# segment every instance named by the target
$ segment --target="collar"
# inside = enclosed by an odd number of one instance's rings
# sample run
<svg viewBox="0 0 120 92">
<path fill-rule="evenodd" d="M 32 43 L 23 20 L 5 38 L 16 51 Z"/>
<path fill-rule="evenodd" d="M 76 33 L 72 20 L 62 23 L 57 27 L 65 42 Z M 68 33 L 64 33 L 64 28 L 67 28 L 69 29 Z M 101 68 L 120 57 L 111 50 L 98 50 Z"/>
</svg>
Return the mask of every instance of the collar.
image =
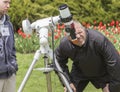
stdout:
<svg viewBox="0 0 120 92">
<path fill-rule="evenodd" d="M 6 16 L 4 15 L 3 15 L 0 20 L 0 25 L 4 24 L 5 20 L 6 20 Z"/>
</svg>

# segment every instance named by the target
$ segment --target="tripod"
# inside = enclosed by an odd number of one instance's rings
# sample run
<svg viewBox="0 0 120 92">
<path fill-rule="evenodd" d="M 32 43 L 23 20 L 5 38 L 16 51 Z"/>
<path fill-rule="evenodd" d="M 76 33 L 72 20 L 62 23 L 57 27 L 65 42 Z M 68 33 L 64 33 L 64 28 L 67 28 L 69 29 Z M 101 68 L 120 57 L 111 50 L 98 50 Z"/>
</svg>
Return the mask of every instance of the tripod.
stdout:
<svg viewBox="0 0 120 92">
<path fill-rule="evenodd" d="M 47 85 L 47 90 L 48 92 L 52 92 L 51 79 L 51 77 L 50 72 L 56 69 L 53 69 L 56 67 L 59 72 L 57 72 L 59 76 L 61 79 L 61 80 L 66 87 L 68 91 L 69 92 L 73 92 L 69 84 L 67 79 L 62 72 L 63 72 L 58 62 L 57 61 L 56 57 L 55 59 L 55 55 L 52 50 L 52 48 L 51 50 L 47 41 L 47 37 L 45 37 L 45 34 L 49 31 L 48 30 L 46 27 L 42 27 L 44 28 L 41 28 L 39 32 L 40 32 L 39 38 L 40 38 L 40 49 L 37 50 L 34 56 L 34 58 L 24 78 L 18 90 L 18 92 L 22 92 L 25 85 L 27 81 L 30 76 L 30 75 L 32 72 L 33 68 L 35 64 L 39 59 L 40 55 L 43 54 L 44 56 L 44 62 L 45 68 L 40 68 L 36 69 L 39 70 L 44 71 L 46 75 Z M 49 60 L 48 60 L 49 58 L 54 61 L 54 63 L 55 67 L 52 66 L 54 65 L 49 65 Z M 44 31 L 43 34 L 41 32 Z M 45 32 L 46 30 L 46 33 Z"/>
</svg>

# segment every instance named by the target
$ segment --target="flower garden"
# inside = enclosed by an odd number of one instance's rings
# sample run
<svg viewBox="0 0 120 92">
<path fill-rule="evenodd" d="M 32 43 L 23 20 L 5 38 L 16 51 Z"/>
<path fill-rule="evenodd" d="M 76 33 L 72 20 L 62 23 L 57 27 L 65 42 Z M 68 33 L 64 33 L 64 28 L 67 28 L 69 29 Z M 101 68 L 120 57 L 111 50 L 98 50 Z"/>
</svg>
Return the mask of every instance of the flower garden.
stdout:
<svg viewBox="0 0 120 92">
<path fill-rule="evenodd" d="M 102 22 L 96 23 L 96 21 L 94 21 L 94 24 L 87 23 L 83 22 L 85 23 L 81 23 L 86 27 L 92 29 L 97 30 L 104 34 L 114 45 L 120 54 L 120 22 L 118 21 L 114 21 L 113 19 L 110 23 L 106 24 L 105 24 Z M 31 35 L 26 35 L 20 28 L 15 35 L 16 46 L 16 50 L 21 53 L 28 53 L 35 52 L 38 48 L 39 50 L 39 40 L 38 36 L 35 32 Z M 54 43 L 55 47 L 58 45 L 61 38 L 62 37 L 66 34 L 64 30 L 64 25 L 57 25 L 56 31 L 55 29 L 54 32 Z M 49 32 L 49 39 L 48 39 L 51 47 L 52 44 L 52 34 L 53 33 Z"/>
</svg>

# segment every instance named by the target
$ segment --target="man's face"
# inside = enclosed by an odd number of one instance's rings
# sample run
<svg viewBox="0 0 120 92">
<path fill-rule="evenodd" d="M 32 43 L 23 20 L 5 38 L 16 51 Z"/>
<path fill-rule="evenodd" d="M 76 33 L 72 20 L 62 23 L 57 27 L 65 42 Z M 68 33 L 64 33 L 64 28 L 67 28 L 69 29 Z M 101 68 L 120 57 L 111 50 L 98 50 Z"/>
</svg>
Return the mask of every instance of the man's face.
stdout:
<svg viewBox="0 0 120 92">
<path fill-rule="evenodd" d="M 74 21 L 74 26 L 75 30 L 76 38 L 75 40 L 72 40 L 72 43 L 76 45 L 81 46 L 85 43 L 86 38 L 86 34 L 85 30 L 84 30 L 81 28 L 79 23 L 75 23 Z"/>
<path fill-rule="evenodd" d="M 6 14 L 10 6 L 10 1 L 12 0 L 0 0 L 0 15 Z"/>
</svg>

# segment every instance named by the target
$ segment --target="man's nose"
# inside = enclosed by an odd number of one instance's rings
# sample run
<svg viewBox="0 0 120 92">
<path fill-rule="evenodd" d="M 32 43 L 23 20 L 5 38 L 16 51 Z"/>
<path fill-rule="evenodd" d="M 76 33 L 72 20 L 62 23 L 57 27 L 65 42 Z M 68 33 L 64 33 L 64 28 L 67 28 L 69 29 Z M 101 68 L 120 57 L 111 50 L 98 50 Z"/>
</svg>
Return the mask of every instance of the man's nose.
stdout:
<svg viewBox="0 0 120 92">
<path fill-rule="evenodd" d="M 7 3 L 6 7 L 7 6 L 8 9 L 10 7 L 10 3 Z"/>
<path fill-rule="evenodd" d="M 10 5 L 10 4 L 8 4 L 7 6 L 9 9 Z"/>
</svg>

